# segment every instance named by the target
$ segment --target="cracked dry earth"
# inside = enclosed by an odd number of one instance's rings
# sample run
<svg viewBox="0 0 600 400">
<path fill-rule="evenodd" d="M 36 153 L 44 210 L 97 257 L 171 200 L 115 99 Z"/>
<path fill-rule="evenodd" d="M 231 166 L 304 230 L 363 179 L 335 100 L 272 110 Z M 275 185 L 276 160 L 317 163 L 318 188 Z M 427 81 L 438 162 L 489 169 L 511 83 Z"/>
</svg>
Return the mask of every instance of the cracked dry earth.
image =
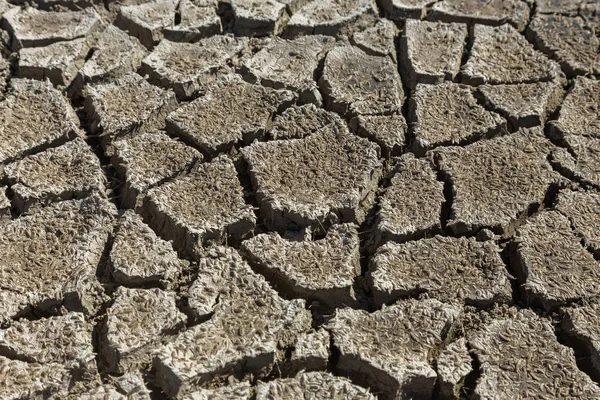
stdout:
<svg viewBox="0 0 600 400">
<path fill-rule="evenodd" d="M 600 399 L 600 2 L 589 0 L 0 0 L 0 399 L 195 399 Z"/>
</svg>

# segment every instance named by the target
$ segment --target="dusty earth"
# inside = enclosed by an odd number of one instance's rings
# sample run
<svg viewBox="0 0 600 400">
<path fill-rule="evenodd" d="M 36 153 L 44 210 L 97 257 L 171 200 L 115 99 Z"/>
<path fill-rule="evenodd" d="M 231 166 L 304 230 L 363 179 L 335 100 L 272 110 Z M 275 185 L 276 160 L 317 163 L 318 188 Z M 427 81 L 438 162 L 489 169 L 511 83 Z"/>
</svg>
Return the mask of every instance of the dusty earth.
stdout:
<svg viewBox="0 0 600 400">
<path fill-rule="evenodd" d="M 600 3 L 596 0 L 159 0 L 0 0 L 0 174 L 0 399 L 568 399 L 600 399 Z"/>
</svg>

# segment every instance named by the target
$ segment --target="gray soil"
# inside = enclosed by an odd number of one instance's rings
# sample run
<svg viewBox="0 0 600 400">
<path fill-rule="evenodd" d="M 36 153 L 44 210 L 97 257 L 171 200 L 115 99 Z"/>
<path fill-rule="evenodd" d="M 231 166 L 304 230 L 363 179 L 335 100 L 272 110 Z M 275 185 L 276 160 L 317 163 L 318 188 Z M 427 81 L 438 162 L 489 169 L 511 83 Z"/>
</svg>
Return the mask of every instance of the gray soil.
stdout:
<svg viewBox="0 0 600 400">
<path fill-rule="evenodd" d="M 599 399 L 600 391 L 600 4 L 593 0 L 0 0 L 0 400 L 219 400 L 332 399 L 397 400 Z"/>
</svg>

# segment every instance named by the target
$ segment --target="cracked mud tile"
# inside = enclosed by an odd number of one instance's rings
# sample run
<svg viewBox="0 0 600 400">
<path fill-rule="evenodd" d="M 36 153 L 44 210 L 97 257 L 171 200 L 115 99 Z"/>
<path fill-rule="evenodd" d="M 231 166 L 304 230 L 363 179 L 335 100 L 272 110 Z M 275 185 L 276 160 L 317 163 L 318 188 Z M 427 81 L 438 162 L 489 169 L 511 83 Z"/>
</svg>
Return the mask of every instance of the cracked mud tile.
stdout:
<svg viewBox="0 0 600 400">
<path fill-rule="evenodd" d="M 553 15 L 536 14 L 527 28 L 526 34 L 528 39 L 544 52 L 559 62 L 563 70 L 570 77 L 583 74 L 600 74 L 600 39 L 596 37 L 593 29 L 587 26 L 585 20 L 580 17 L 571 17 L 557 14 Z"/>
<path fill-rule="evenodd" d="M 48 398 L 52 396 L 56 398 L 66 398 L 71 383 L 72 377 L 67 369 L 63 366 L 59 364 L 46 364 L 30 363 L 17 360 L 12 360 L 0 355 L 0 398 L 8 400 L 30 399 L 41 398 Z"/>
<path fill-rule="evenodd" d="M 586 183 L 600 186 L 600 82 L 584 77 L 577 77 L 571 90 L 567 95 L 561 106 L 558 120 L 550 122 L 550 137 L 563 143 L 571 151 L 556 152 L 553 157 L 555 162 L 570 175 Z"/>
<path fill-rule="evenodd" d="M 207 88 L 205 95 L 181 107 L 167 116 L 167 130 L 171 135 L 180 137 L 196 146 L 207 155 L 214 156 L 229 149 L 239 143 L 250 144 L 254 139 L 263 137 L 269 127 L 272 116 L 278 109 L 286 107 L 295 101 L 295 94 L 286 90 L 277 90 L 247 83 L 235 75 L 228 75 Z M 223 118 L 227 114 L 227 124 L 223 124 Z"/>
<path fill-rule="evenodd" d="M 130 138 L 124 138 L 114 142 L 114 153 L 111 159 L 111 163 L 116 169 L 119 174 L 125 181 L 121 191 L 121 208 L 135 208 L 141 205 L 143 195 L 150 188 L 187 171 L 203 159 L 202 154 L 193 148 L 171 138 L 162 132 L 156 132 L 139 134 Z"/>
<path fill-rule="evenodd" d="M 242 381 L 244 382 L 235 383 L 225 386 L 221 386 L 209 389 L 209 388 L 197 390 L 181 397 L 184 400 L 250 400 L 255 399 L 254 387 L 252 387 L 248 381 Z"/>
<path fill-rule="evenodd" d="M 487 228 L 506 238 L 510 236 L 519 222 L 531 210 L 542 204 L 549 190 L 553 187 L 564 183 L 565 179 L 553 170 L 547 160 L 547 156 L 554 147 L 544 136 L 541 127 L 526 129 L 521 129 L 516 133 L 501 137 L 482 141 L 463 147 L 448 147 L 434 150 L 434 156 L 439 168 L 445 175 L 452 189 L 453 199 L 450 218 L 447 225 L 455 234 L 460 235 L 476 232 L 483 228 Z"/>
<path fill-rule="evenodd" d="M 285 372 L 314 371 L 325 371 L 329 362 L 330 354 L 330 333 L 324 329 L 304 334 L 299 336 L 292 352 L 290 359 L 290 370 Z"/>
<path fill-rule="evenodd" d="M 262 276 L 254 273 L 233 248 L 213 247 L 200 262 L 198 279 L 208 292 L 216 292 L 214 296 L 205 297 L 211 302 L 218 296 L 218 304 L 214 305 L 213 315 L 209 320 L 186 330 L 161 348 L 154 359 L 158 382 L 165 393 L 171 397 L 181 396 L 207 386 L 216 379 L 224 379 L 233 374 L 250 374 L 259 379 L 268 375 L 278 360 L 282 359 L 284 348 L 294 345 L 298 336 L 310 329 L 311 315 L 303 300 L 285 301 L 270 287 Z M 199 305 L 204 300 L 200 296 Z"/>
<path fill-rule="evenodd" d="M 178 10 L 180 14 L 180 20 L 178 24 L 165 28 L 163 33 L 165 38 L 172 41 L 183 42 L 194 42 L 206 37 L 217 35 L 222 33 L 222 26 L 221 21 L 217 13 L 217 2 L 213 0 L 180 0 Z"/>
<path fill-rule="evenodd" d="M 570 191 L 564 190 L 559 193 L 557 203 L 555 208 L 563 214 L 568 217 L 575 231 L 579 236 L 583 237 L 584 245 L 591 249 L 597 256 L 600 255 L 600 220 L 598 217 L 600 214 L 600 194 L 592 191 Z"/>
<path fill-rule="evenodd" d="M 344 374 L 348 374 L 367 384 L 383 398 L 396 399 L 407 397 L 431 398 L 437 375 L 429 363 L 431 352 L 436 351 L 444 340 L 447 333 L 460 315 L 461 311 L 458 307 L 447 305 L 432 299 L 419 301 L 410 299 L 402 301 L 370 314 L 362 310 L 338 309 L 334 318 L 325 326 L 333 334 L 333 344 L 340 354 L 337 369 Z"/>
<path fill-rule="evenodd" d="M 474 36 L 473 45 L 467 62 L 462 68 L 462 81 L 470 85 L 491 84 L 504 84 L 527 83 L 554 80 L 562 74 L 559 64 L 549 59 L 542 53 L 538 51 L 513 27 L 509 23 L 495 27 L 480 25 L 475 25 L 472 31 Z"/>
<path fill-rule="evenodd" d="M 84 90 L 85 101 L 84 106 L 88 118 L 91 123 L 91 133 L 101 136 L 101 143 L 104 149 L 108 148 L 111 143 L 120 137 L 137 133 L 156 131 L 164 127 L 166 115 L 178 106 L 173 91 L 166 91 L 152 85 L 135 73 L 128 73 L 114 82 L 86 86 Z"/>
<path fill-rule="evenodd" d="M 86 321 L 83 313 L 71 312 L 64 315 L 34 320 L 21 319 L 12 323 L 8 328 L 0 330 L 0 355 L 30 363 L 47 364 L 60 364 L 72 370 L 88 370 L 87 374 L 92 377 L 97 373 L 96 363 L 92 340 L 93 325 Z M 83 371 L 77 371 L 81 376 Z"/>
<path fill-rule="evenodd" d="M 92 47 L 93 53 L 78 72 L 73 84 L 76 92 L 81 91 L 86 84 L 110 81 L 120 78 L 127 73 L 136 71 L 140 67 L 142 60 L 146 53 L 145 47 L 136 39 L 113 25 L 108 25 L 99 37 L 97 42 Z"/>
<path fill-rule="evenodd" d="M 18 66 L 16 74 L 18 77 L 42 80 L 48 79 L 56 86 L 66 87 L 70 85 L 73 80 L 76 76 L 77 72 L 84 64 L 84 60 L 89 50 L 89 45 L 84 38 L 65 42 L 57 42 L 44 47 L 24 48 L 19 51 L 19 57 Z"/>
<path fill-rule="evenodd" d="M 122 373 L 149 364 L 152 359 L 152 355 L 160 345 L 161 336 L 167 333 L 174 333 L 186 323 L 186 316 L 177 310 L 175 294 L 157 289 L 132 289 L 119 287 L 115 294 L 115 300 L 106 312 L 106 319 L 101 329 L 100 336 L 100 351 L 110 371 L 116 373 Z"/>
<path fill-rule="evenodd" d="M 178 0 L 158 0 L 142 4 L 126 5 L 122 5 L 119 10 L 115 25 L 138 39 L 146 47 L 150 49 L 160 41 L 163 37 L 163 29 L 173 26 L 175 22 L 175 16 Z"/>
<path fill-rule="evenodd" d="M 467 25 L 458 23 L 446 23 L 412 20 L 407 20 L 400 41 L 401 67 L 407 77 L 407 85 L 413 90 L 418 83 L 439 83 L 445 80 L 452 80 L 456 77 L 460 70 L 464 47 L 467 34 Z"/>
<path fill-rule="evenodd" d="M 119 220 L 110 254 L 111 274 L 116 283 L 127 285 L 143 285 L 151 283 L 158 283 L 167 288 L 171 286 L 176 278 L 189 266 L 189 262 L 178 258 L 176 253 L 173 249 L 172 244 L 159 238 L 142 220 L 141 216 L 131 210 L 126 210 Z"/>
<path fill-rule="evenodd" d="M 369 390 L 356 385 L 346 378 L 335 376 L 327 372 L 301 372 L 293 378 L 277 379 L 267 382 L 258 381 L 256 389 L 256 400 L 266 400 L 275 398 L 304 399 L 311 398 L 316 399 L 331 398 L 365 400 L 375 400 L 377 397 L 369 392 Z"/>
<path fill-rule="evenodd" d="M 65 97 L 48 82 L 43 82 L 25 79 L 11 79 L 8 92 L 4 100 L 0 101 L 0 162 L 8 162 L 32 152 L 41 150 L 50 146 L 58 144 L 79 136 L 79 121 L 73 109 Z M 17 131 L 20 135 L 14 135 Z"/>
<path fill-rule="evenodd" d="M 476 383 L 474 394 L 475 398 L 581 398 L 591 399 L 600 396 L 600 390 L 587 375 L 577 368 L 573 350 L 560 344 L 557 340 L 550 322 L 537 316 L 531 310 L 521 310 L 506 318 L 493 319 L 481 330 L 467 336 L 468 342 L 480 365 L 480 376 Z"/>
<path fill-rule="evenodd" d="M 0 224 L 0 275 L 2 283 L 0 290 L 0 297 L 4 306 L 0 311 L 0 319 L 16 317 L 28 312 L 31 308 L 47 311 L 64 306 L 69 310 L 83 312 L 87 315 L 94 314 L 103 298 L 102 289 L 96 278 L 96 270 L 116 215 L 115 206 L 106 200 L 95 197 L 90 197 L 82 200 L 70 200 L 37 209 L 29 215 Z"/>
<path fill-rule="evenodd" d="M 319 86 L 323 95 L 326 109 L 342 115 L 354 116 L 359 115 L 388 114 L 399 114 L 404 100 L 402 85 L 396 64 L 388 57 L 371 56 L 356 47 L 342 44 L 335 47 L 326 56 L 322 75 L 319 81 Z"/>
<path fill-rule="evenodd" d="M 350 129 L 358 135 L 368 139 L 376 143 L 380 146 L 383 157 L 388 160 L 392 157 L 402 154 L 406 142 L 407 126 L 406 120 L 401 113 L 396 115 L 368 115 L 355 117 L 350 120 L 349 125 Z"/>
<path fill-rule="evenodd" d="M 106 177 L 103 172 L 100 161 L 85 141 L 80 138 L 76 139 L 61 146 L 49 149 L 37 154 L 28 156 L 5 167 L 4 172 L 11 185 L 14 194 L 13 203 L 19 213 L 25 212 L 34 204 L 47 204 L 58 201 L 86 197 L 95 193 L 101 196 L 106 196 L 105 189 Z"/>
<path fill-rule="evenodd" d="M 484 85 L 479 87 L 478 90 L 485 100 L 487 107 L 499 113 L 506 118 L 514 129 L 521 128 L 531 127 L 545 124 L 548 116 L 552 115 L 563 100 L 564 91 L 560 82 L 553 81 L 551 82 L 541 82 L 528 84 L 504 85 Z"/>
<path fill-rule="evenodd" d="M 462 22 L 472 24 L 497 25 L 501 25 L 508 22 L 519 31 L 523 31 L 526 27 L 529 21 L 530 9 L 526 1 L 516 0 L 443 0 L 433 4 L 431 18 L 437 20 L 448 22 Z"/>
<path fill-rule="evenodd" d="M 346 222 L 363 223 L 367 212 L 373 203 L 375 193 L 382 169 L 378 146 L 365 139 L 350 134 L 346 126 L 333 123 L 323 128 L 318 132 L 302 139 L 256 143 L 242 150 L 244 157 L 248 163 L 248 169 L 264 223 L 271 229 L 297 229 L 305 227 L 311 227 L 322 230 L 336 223 Z"/>
<path fill-rule="evenodd" d="M 481 308 L 489 307 L 495 304 L 510 303 L 512 296 L 508 273 L 500 255 L 500 249 L 493 241 L 479 242 L 472 238 L 456 238 L 436 236 L 429 239 L 423 239 L 400 244 L 388 243 L 379 248 L 372 260 L 368 277 L 370 286 L 374 296 L 375 303 L 379 306 L 390 303 L 400 298 L 425 293 L 430 297 L 446 302 L 471 305 Z"/>
<path fill-rule="evenodd" d="M 408 18 L 415 19 L 421 19 L 425 17 L 429 6 L 436 2 L 436 0 L 381 0 L 379 3 L 386 17 L 387 18 L 395 21 L 404 20 Z"/>
<path fill-rule="evenodd" d="M 227 63 L 234 61 L 246 47 L 248 42 L 244 39 L 237 39 L 229 35 L 218 35 L 203 39 L 195 43 L 180 43 L 163 39 L 143 61 L 141 72 L 149 76 L 150 81 L 166 88 L 172 88 L 179 100 L 193 99 L 206 90 L 208 86 L 221 76 L 232 72 Z"/>
<path fill-rule="evenodd" d="M 276 233 L 259 235 L 242 243 L 242 251 L 247 255 L 250 262 L 256 265 L 257 270 L 273 282 L 277 287 L 289 293 L 291 297 L 298 297 L 317 301 L 331 307 L 338 307 L 356 303 L 353 286 L 354 281 L 361 273 L 358 230 L 354 224 L 332 225 L 323 239 L 317 240 L 292 241 L 283 239 Z"/>
<path fill-rule="evenodd" d="M 415 158 L 411 153 L 401 157 L 389 185 L 379 199 L 379 210 L 377 216 L 373 241 L 375 246 L 391 241 L 400 242 L 434 234 L 441 230 L 441 222 L 440 217 L 443 203 L 445 203 L 444 191 L 444 184 L 436 179 L 436 175 L 428 161 Z"/>
<path fill-rule="evenodd" d="M 231 0 L 231 5 L 235 18 L 233 30 L 236 36 L 256 36 L 277 35 L 281 34 L 290 16 L 286 13 L 286 3 L 273 0 Z"/>
<path fill-rule="evenodd" d="M 352 37 L 352 43 L 363 50 L 366 54 L 377 56 L 389 56 L 395 63 L 397 58 L 396 51 L 395 41 L 398 31 L 396 25 L 391 21 L 385 19 L 381 19 L 376 22 L 374 26 L 354 33 Z"/>
<path fill-rule="evenodd" d="M 456 399 L 460 398 L 467 377 L 472 371 L 472 358 L 468 350 L 466 339 L 463 337 L 451 343 L 441 350 L 437 360 L 437 370 L 438 376 L 439 394 L 442 399 Z"/>
<path fill-rule="evenodd" d="M 244 64 L 244 73 L 248 78 L 265 86 L 277 89 L 287 89 L 299 93 L 299 101 L 303 103 L 313 103 L 319 106 L 323 103 L 316 83 L 313 79 L 321 61 L 325 56 L 326 52 L 334 45 L 334 38 L 318 35 L 315 36 L 305 36 L 292 40 L 287 40 L 274 37 L 271 41 Z"/>
<path fill-rule="evenodd" d="M 221 156 L 208 163 L 201 164 L 190 173 L 150 190 L 142 209 L 142 214 L 152 227 L 165 238 L 174 242 L 182 250 L 192 255 L 198 253 L 202 246 L 213 242 L 224 243 L 229 240 L 239 241 L 248 236 L 255 226 L 256 220 L 252 207 L 244 202 L 243 191 L 232 161 L 226 156 Z"/>
<path fill-rule="evenodd" d="M 268 137 L 273 140 L 290 139 L 300 139 L 319 131 L 322 128 L 332 123 L 344 124 L 344 121 L 336 114 L 318 107 L 313 104 L 307 104 L 300 106 L 294 105 L 288 108 L 282 113 L 275 117 L 272 124 L 271 129 L 268 133 Z"/>
<path fill-rule="evenodd" d="M 285 35 L 291 37 L 312 34 L 327 35 L 334 36 L 353 25 L 357 26 L 361 26 L 361 20 L 375 20 L 378 15 L 378 10 L 374 1 L 370 0 L 324 0 L 322 1 L 311 1 L 298 10 L 292 15 L 287 24 Z"/>
<path fill-rule="evenodd" d="M 417 154 L 422 154 L 435 147 L 462 144 L 500 133 L 506 129 L 506 120 L 496 113 L 487 110 L 478 104 L 470 88 L 450 82 L 435 85 L 418 84 L 410 99 L 409 106 L 409 121 L 413 124 L 414 150 Z"/>
<path fill-rule="evenodd" d="M 580 240 L 572 231 L 570 222 L 567 217 L 556 211 L 550 211 L 541 213 L 533 217 L 516 232 L 513 247 L 514 268 L 519 282 L 524 299 L 529 304 L 540 306 L 546 310 L 551 310 L 565 303 L 592 298 L 600 294 L 600 263 L 581 245 Z"/>
<path fill-rule="evenodd" d="M 101 29 L 101 19 L 95 9 L 90 7 L 80 11 L 49 12 L 30 7 L 21 9 L 17 7 L 3 13 L 3 26 L 11 35 L 13 39 L 11 44 L 14 50 L 26 47 L 33 47 L 46 46 L 56 42 L 73 40 L 90 36 Z"/>
<path fill-rule="evenodd" d="M 586 305 L 573 308 L 563 308 L 560 313 L 561 317 L 561 330 L 566 339 L 568 345 L 580 351 L 579 358 L 588 358 L 583 362 L 589 362 L 594 379 L 600 377 L 600 326 L 599 322 L 600 306 L 596 303 L 591 303 Z"/>
</svg>

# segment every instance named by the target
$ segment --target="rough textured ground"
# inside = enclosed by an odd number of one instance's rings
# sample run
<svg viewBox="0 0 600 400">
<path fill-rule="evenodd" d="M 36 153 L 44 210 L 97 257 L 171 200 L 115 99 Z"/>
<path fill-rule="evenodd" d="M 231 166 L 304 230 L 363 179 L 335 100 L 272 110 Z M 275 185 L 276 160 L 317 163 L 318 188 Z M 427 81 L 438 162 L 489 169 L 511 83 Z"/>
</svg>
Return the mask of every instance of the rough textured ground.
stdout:
<svg viewBox="0 0 600 400">
<path fill-rule="evenodd" d="M 600 391 L 600 4 L 593 0 L 0 0 L 0 399 L 132 400 L 459 399 L 599 399 Z"/>
</svg>

